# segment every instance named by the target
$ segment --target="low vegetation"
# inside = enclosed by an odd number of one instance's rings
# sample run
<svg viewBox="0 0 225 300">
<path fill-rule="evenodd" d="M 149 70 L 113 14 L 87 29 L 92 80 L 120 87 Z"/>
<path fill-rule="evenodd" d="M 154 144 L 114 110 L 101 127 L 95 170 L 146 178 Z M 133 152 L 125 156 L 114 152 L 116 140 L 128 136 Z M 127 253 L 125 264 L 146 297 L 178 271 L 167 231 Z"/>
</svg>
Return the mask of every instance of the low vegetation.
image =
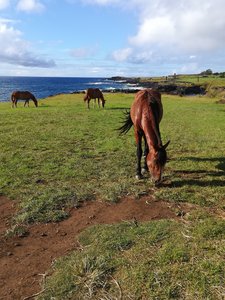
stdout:
<svg viewBox="0 0 225 300">
<path fill-rule="evenodd" d="M 163 96 L 164 117 L 160 127 L 163 141 L 171 140 L 168 150 L 169 160 L 165 172 L 165 180 L 160 188 L 154 188 L 148 176 L 142 181 L 135 181 L 135 144 L 132 130 L 125 136 L 119 137 L 116 129 L 121 125 L 124 111 L 129 108 L 133 98 L 133 94 L 106 94 L 106 109 L 92 108 L 87 110 L 80 94 L 60 95 L 39 101 L 39 107 L 24 108 L 20 102 L 17 109 L 11 109 L 10 103 L 1 103 L 0 108 L 0 195 L 7 195 L 18 204 L 18 213 L 15 217 L 10 234 L 29 223 L 59 221 L 67 217 L 70 208 L 79 206 L 83 201 L 99 199 L 116 202 L 126 194 L 137 198 L 146 193 L 156 198 L 178 203 L 186 202 L 196 206 L 196 211 L 184 217 L 183 222 L 162 220 L 142 224 L 124 223 L 116 225 L 98 226 L 86 230 L 79 238 L 82 250 L 76 251 L 55 263 L 53 267 L 53 275 L 48 278 L 41 299 L 193 299 L 223 299 L 224 293 L 222 281 L 224 277 L 223 246 L 224 222 L 219 211 L 224 210 L 225 180 L 225 138 L 224 105 L 215 104 L 216 99 L 204 97 L 187 97 Z"/>
<path fill-rule="evenodd" d="M 159 82 L 163 83 L 170 82 L 178 84 L 186 84 L 203 85 L 207 87 L 209 85 L 217 87 L 224 87 L 225 85 L 225 72 L 221 73 L 212 73 L 205 71 L 207 72 L 202 72 L 201 74 L 185 75 L 173 74 L 173 75 L 157 77 L 145 78 L 139 78 L 138 80 L 141 82 L 152 81 Z"/>
<path fill-rule="evenodd" d="M 46 289 L 40 299 L 52 299 L 53 294 L 55 299 L 130 299 L 134 300 L 141 299 L 203 299 L 222 299 L 224 292 L 223 281 L 224 275 L 223 246 L 221 239 L 224 232 L 224 224 L 221 220 L 193 215 L 191 219 L 179 224 L 174 221 L 157 221 L 136 225 L 131 223 L 109 226 L 97 226 L 85 231 L 80 237 L 80 242 L 83 250 L 73 252 L 70 256 L 63 258 L 56 262 L 53 268 L 53 275 L 47 279 Z"/>
</svg>

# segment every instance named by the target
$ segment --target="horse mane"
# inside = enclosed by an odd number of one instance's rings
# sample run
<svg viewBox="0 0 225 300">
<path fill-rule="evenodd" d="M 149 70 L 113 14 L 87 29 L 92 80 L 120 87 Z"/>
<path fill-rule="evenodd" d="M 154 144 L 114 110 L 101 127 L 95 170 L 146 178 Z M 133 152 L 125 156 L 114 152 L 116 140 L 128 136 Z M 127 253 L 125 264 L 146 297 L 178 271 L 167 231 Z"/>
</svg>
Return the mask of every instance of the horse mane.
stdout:
<svg viewBox="0 0 225 300">
<path fill-rule="evenodd" d="M 159 121 L 160 123 L 159 116 L 159 109 L 160 111 L 159 103 L 157 98 L 158 96 L 161 102 L 161 95 L 157 91 L 153 91 L 150 89 L 149 89 L 145 91 L 145 98 L 147 95 L 147 100 L 150 108 L 152 112 L 154 118 L 151 120 L 154 133 L 155 133 L 157 140 L 158 147 L 161 148 L 162 146 L 162 142 L 159 127 Z"/>
<path fill-rule="evenodd" d="M 167 160 L 167 155 L 166 151 L 164 147 L 160 147 L 158 152 L 157 153 L 157 160 L 160 165 L 163 166 L 166 164 Z"/>
</svg>

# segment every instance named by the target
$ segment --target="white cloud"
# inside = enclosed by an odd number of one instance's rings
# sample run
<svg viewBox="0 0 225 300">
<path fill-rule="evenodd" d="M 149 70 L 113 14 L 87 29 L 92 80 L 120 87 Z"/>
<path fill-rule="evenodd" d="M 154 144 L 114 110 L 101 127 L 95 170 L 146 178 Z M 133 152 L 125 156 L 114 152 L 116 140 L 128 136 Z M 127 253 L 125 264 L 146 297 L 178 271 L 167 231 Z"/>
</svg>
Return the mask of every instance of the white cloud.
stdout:
<svg viewBox="0 0 225 300">
<path fill-rule="evenodd" d="M 70 55 L 75 58 L 87 58 L 92 56 L 96 53 L 96 49 L 91 47 L 87 48 L 83 47 L 84 48 L 75 48 L 71 50 L 70 51 Z"/>
<path fill-rule="evenodd" d="M 129 59 L 131 56 L 133 52 L 134 51 L 130 48 L 126 48 L 118 50 L 117 50 L 112 53 L 112 58 L 116 60 L 117 61 L 121 62 L 124 61 L 129 60 Z"/>
<path fill-rule="evenodd" d="M 167 60 L 168 63 L 173 61 L 172 57 L 177 57 L 177 62 L 182 63 L 192 69 L 197 67 L 186 65 L 186 57 L 190 57 L 198 59 L 202 61 L 217 56 L 225 46 L 225 17 L 224 19 L 225 4 L 225 0 L 206 0 L 202 1 L 190 0 L 120 0 L 91 0 L 92 4 L 105 5 L 115 5 L 128 10 L 133 9 L 138 17 L 139 24 L 136 33 L 127 39 L 127 44 L 123 49 L 115 50 L 112 55 L 115 60 L 120 62 L 124 61 L 138 63 L 136 62 L 145 63 L 146 61 L 153 62 L 156 60 L 162 62 Z M 82 2 L 90 3 L 90 0 L 82 0 Z"/>
<path fill-rule="evenodd" d="M 0 0 L 0 10 L 2 10 L 6 8 L 10 5 L 10 0 Z"/>
<path fill-rule="evenodd" d="M 155 17 L 143 20 L 140 26 L 137 34 L 129 39 L 131 44 L 138 47 L 148 46 L 154 44 L 160 45 L 168 43 L 174 38 L 175 32 L 174 24 L 169 16 L 161 17 L 162 16 L 159 16 Z"/>
<path fill-rule="evenodd" d="M 0 57 L 1 63 L 5 63 L 14 65 L 30 67 L 40 67 L 47 68 L 55 66 L 55 61 L 43 58 L 36 54 L 31 50 L 31 46 L 29 42 L 28 42 L 22 38 L 22 33 L 9 24 L 11 20 L 6 20 L 0 19 L 0 44 L 5 46 L 0 48 Z"/>
<path fill-rule="evenodd" d="M 20 1 L 19 0 L 17 4 L 17 8 L 19 11 L 32 12 L 42 12 L 45 8 L 45 7 L 40 1 L 36 0 L 21 0 Z"/>
<path fill-rule="evenodd" d="M 209 52 L 225 45 L 225 20 L 223 16 L 223 12 L 225 8 L 225 2 L 221 0 L 205 0 L 204 2 L 192 0 L 187 1 L 181 0 L 165 1 L 167 0 L 154 1 L 155 5 L 152 5 L 152 2 L 146 2 L 146 9 L 141 13 L 140 20 L 140 25 L 137 34 L 130 38 L 130 43 L 134 46 L 139 47 L 160 47 L 162 52 L 169 52 L 178 53 L 179 51 L 183 51 L 187 53 Z"/>
<path fill-rule="evenodd" d="M 120 0 L 81 0 L 81 2 L 94 5 L 94 4 L 101 5 L 107 5 L 120 3 Z M 77 1 L 78 0 L 67 0 L 68 2 L 73 3 Z"/>
<path fill-rule="evenodd" d="M 180 69 L 178 73 L 189 73 L 189 74 L 200 73 L 202 71 L 199 67 L 197 63 L 191 63 L 187 64 L 184 64 Z M 177 73 L 178 72 L 175 72 L 173 73 Z"/>
</svg>

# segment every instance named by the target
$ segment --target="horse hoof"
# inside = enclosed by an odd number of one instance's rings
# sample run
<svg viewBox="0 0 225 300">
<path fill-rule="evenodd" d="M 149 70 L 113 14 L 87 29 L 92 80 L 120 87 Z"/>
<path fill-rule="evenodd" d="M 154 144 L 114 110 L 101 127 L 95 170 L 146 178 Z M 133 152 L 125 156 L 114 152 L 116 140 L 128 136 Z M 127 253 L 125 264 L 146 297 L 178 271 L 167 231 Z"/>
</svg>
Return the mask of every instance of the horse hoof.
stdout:
<svg viewBox="0 0 225 300">
<path fill-rule="evenodd" d="M 142 173 L 144 174 L 148 172 L 148 169 L 144 168 L 142 168 Z"/>
<path fill-rule="evenodd" d="M 134 177 L 138 180 L 144 179 L 143 178 L 143 176 L 141 175 L 137 175 Z"/>
</svg>

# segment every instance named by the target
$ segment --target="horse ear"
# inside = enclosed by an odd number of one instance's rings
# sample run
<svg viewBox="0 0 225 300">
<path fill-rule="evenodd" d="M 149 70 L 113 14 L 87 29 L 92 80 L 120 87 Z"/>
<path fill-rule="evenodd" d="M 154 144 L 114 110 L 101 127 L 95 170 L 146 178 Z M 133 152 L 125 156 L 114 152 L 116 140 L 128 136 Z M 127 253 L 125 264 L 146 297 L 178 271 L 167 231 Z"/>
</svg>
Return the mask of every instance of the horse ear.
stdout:
<svg viewBox="0 0 225 300">
<path fill-rule="evenodd" d="M 170 143 L 170 139 L 163 147 L 165 150 L 167 148 Z"/>
</svg>

